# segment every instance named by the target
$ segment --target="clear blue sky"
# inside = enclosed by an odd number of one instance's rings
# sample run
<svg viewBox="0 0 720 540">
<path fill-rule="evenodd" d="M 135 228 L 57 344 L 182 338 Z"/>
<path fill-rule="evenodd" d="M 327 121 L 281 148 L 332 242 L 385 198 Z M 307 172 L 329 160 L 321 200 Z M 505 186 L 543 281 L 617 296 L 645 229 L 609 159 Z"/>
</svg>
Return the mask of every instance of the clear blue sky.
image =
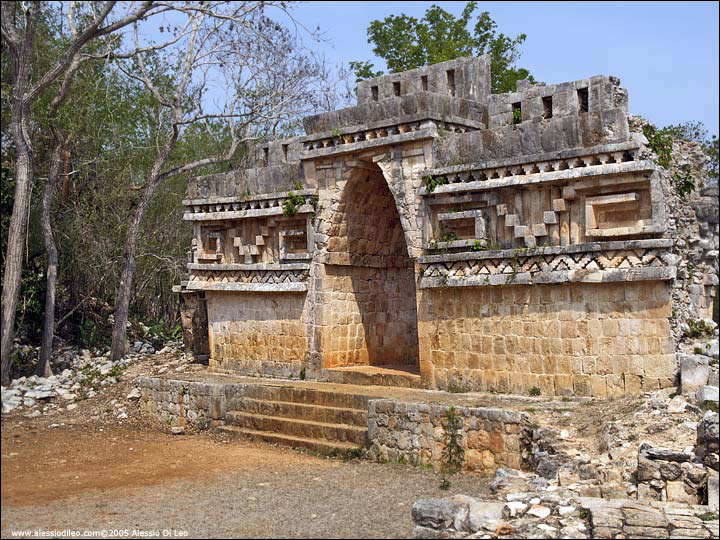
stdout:
<svg viewBox="0 0 720 540">
<path fill-rule="evenodd" d="M 629 92 L 631 113 L 642 115 L 660 126 L 692 120 L 703 121 L 711 133 L 718 133 L 718 2 L 480 2 L 476 12 L 489 11 L 500 31 L 511 37 L 524 32 L 527 36 L 518 65 L 529 69 L 536 79 L 548 83 L 569 81 L 596 75 L 615 75 Z M 346 63 L 352 60 L 373 60 L 376 66 L 384 68 L 383 62 L 373 56 L 366 32 L 370 21 L 401 13 L 421 18 L 433 2 L 326 2 L 306 2 L 293 9 L 296 18 L 310 28 L 321 27 L 328 42 L 312 46 L 325 53 L 329 61 Z M 460 14 L 467 2 L 434 2 L 455 15 Z"/>
</svg>

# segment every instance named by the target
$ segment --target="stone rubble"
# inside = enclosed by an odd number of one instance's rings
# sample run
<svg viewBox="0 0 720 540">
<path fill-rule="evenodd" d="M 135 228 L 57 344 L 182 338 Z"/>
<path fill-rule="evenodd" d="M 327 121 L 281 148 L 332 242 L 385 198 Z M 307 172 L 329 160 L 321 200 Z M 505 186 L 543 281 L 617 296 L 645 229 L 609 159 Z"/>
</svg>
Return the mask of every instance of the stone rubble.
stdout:
<svg viewBox="0 0 720 540">
<path fill-rule="evenodd" d="M 413 505 L 412 512 L 415 525 L 413 538 L 579 538 L 588 538 L 589 524 L 578 498 L 569 491 L 549 487 L 539 492 L 510 493 L 506 495 L 506 502 L 479 500 L 462 495 L 457 495 L 448 499 L 420 499 Z M 515 470 L 516 478 L 522 477 L 529 478 Z"/>
<path fill-rule="evenodd" d="M 533 481 L 537 475 L 499 469 L 494 483 L 504 488 L 496 494 L 500 501 L 478 500 L 461 494 L 443 499 L 421 499 L 411 508 L 415 525 L 413 538 L 659 538 L 718 538 L 717 495 L 717 476 L 714 477 L 715 506 L 699 505 L 691 499 L 685 503 L 648 500 L 639 501 L 625 498 L 606 499 L 579 496 L 573 491 L 557 486 L 538 487 Z M 505 492 L 508 487 L 519 491 Z M 672 457 L 679 458 L 677 454 L 671 452 Z M 513 486 L 508 485 L 509 478 Z"/>
<path fill-rule="evenodd" d="M 174 342 L 168 342 L 162 350 L 156 353 L 151 343 L 137 340 L 133 346 L 133 352 L 121 359 L 114 362 L 109 359 L 109 351 L 103 354 L 93 353 L 87 349 L 79 350 L 63 346 L 51 359 L 51 365 L 55 374 L 49 377 L 40 377 L 35 375 L 13 379 L 7 387 L 2 386 L 2 414 L 26 409 L 25 416 L 31 418 L 47 413 L 64 410 L 71 411 L 77 408 L 76 401 L 94 397 L 104 387 L 117 383 L 122 372 L 141 357 L 156 354 L 177 352 L 182 345 Z M 183 371 L 188 358 L 181 354 L 179 360 L 169 363 L 178 371 Z M 136 387 L 127 396 L 127 401 L 137 401 L 140 397 L 140 390 Z M 125 419 L 129 416 L 118 404 L 112 403 L 119 410 L 115 412 L 118 419 Z M 31 348 L 27 346 L 21 348 L 24 354 L 32 354 Z M 169 370 L 169 365 L 163 365 L 158 370 Z"/>
<path fill-rule="evenodd" d="M 663 448 L 654 448 L 645 443 L 640 445 L 638 452 L 637 479 L 638 485 L 638 499 L 650 499 L 660 501 L 675 501 L 696 504 L 698 500 L 702 500 L 707 478 L 707 474 L 702 463 L 693 463 L 695 455 Z"/>
</svg>

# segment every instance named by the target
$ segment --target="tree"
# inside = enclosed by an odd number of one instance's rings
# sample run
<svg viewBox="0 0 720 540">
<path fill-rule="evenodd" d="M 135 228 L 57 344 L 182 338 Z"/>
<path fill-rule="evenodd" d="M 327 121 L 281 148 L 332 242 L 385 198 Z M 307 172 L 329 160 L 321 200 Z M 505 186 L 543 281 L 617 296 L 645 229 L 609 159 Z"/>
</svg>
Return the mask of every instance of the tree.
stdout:
<svg viewBox="0 0 720 540">
<path fill-rule="evenodd" d="M 138 238 L 141 224 L 159 185 L 169 178 L 232 159 L 236 152 L 265 134 L 274 134 L 295 121 L 298 116 L 318 106 L 309 89 L 323 73 L 321 66 L 302 53 L 293 34 L 265 14 L 265 9 L 271 5 L 285 10 L 284 3 L 260 2 L 230 3 L 223 12 L 197 7 L 177 8 L 186 18 L 184 36 L 160 58 L 153 50 L 149 54 L 140 42 L 138 24 L 134 25 L 134 53 L 115 55 L 130 58 L 130 63 L 120 67 L 125 75 L 142 82 L 152 95 L 160 112 L 155 134 L 155 156 L 141 191 L 141 197 L 130 221 L 125 240 L 123 263 L 113 324 L 111 357 L 118 360 L 127 352 L 126 330 L 133 280 L 135 275 Z M 220 153 L 168 168 L 182 133 L 190 127 L 209 122 L 224 122 L 225 141 L 219 141 Z M 204 97 L 213 85 L 225 88 L 224 105 L 214 112 L 206 112 Z M 157 62 L 165 62 L 171 67 L 172 77 L 158 76 Z"/>
<path fill-rule="evenodd" d="M 65 74 L 87 45 L 93 41 L 116 32 L 130 24 L 151 14 L 167 11 L 165 5 L 156 5 L 152 2 L 134 3 L 123 17 L 114 13 L 116 2 L 110 1 L 99 4 L 91 3 L 89 16 L 84 18 L 78 25 L 74 17 L 76 2 L 69 3 L 69 22 L 73 35 L 58 60 L 44 70 L 36 61 L 35 40 L 44 15 L 42 2 L 1 2 L 1 28 L 3 51 L 9 56 L 10 70 L 9 84 L 12 139 L 15 147 L 15 193 L 11 218 L 9 223 L 3 280 L 2 303 L 2 327 L 0 343 L 0 377 L 5 384 L 9 381 L 10 350 L 12 345 L 19 288 L 21 279 L 24 242 L 33 177 L 33 145 L 30 136 L 31 108 L 45 91 Z"/>
<path fill-rule="evenodd" d="M 676 138 L 691 142 L 695 142 L 699 143 L 707 157 L 707 164 L 708 176 L 716 181 L 718 180 L 719 168 L 719 145 L 717 135 L 709 136 L 708 132 L 704 124 L 698 121 L 689 121 L 681 124 L 667 126 L 662 130 Z"/>
<path fill-rule="evenodd" d="M 486 11 L 477 17 L 472 33 L 467 29 L 478 3 L 471 0 L 458 18 L 436 5 L 431 6 L 421 20 L 402 14 L 398 16 L 392 15 L 382 20 L 373 20 L 368 28 L 368 42 L 375 45 L 373 52 L 384 60 L 391 74 L 466 56 L 489 54 L 491 65 L 491 86 L 493 94 L 514 91 L 516 80 L 526 79 L 533 80 L 527 69 L 513 67 L 520 55 L 519 49 L 527 37 L 524 33 L 512 38 L 496 31 L 497 25 Z M 382 75 L 382 71 L 375 71 L 372 62 L 350 62 L 358 81 Z"/>
</svg>

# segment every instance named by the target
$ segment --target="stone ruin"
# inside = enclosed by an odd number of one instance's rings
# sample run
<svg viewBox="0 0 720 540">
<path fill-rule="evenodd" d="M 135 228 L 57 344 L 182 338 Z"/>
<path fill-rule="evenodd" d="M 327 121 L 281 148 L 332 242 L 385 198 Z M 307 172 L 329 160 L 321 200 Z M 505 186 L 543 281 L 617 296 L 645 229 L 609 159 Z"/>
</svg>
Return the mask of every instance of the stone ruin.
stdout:
<svg viewBox="0 0 720 540">
<path fill-rule="evenodd" d="M 674 311 L 680 297 L 695 319 L 711 318 L 717 283 L 717 209 L 705 212 L 702 272 L 694 272 L 692 296 L 677 294 L 677 221 L 670 200 L 676 200 L 668 173 L 654 162 L 643 134 L 630 131 L 627 92 L 616 77 L 601 76 L 553 85 L 518 83 L 517 93 L 491 94 L 489 57 L 461 59 L 359 82 L 356 106 L 304 118 L 305 135 L 256 145 L 250 168 L 195 178 L 189 183 L 184 218 L 194 227 L 187 277 L 176 290 L 181 292 L 186 345 L 218 372 L 352 382 L 368 368 L 375 373 L 405 373 L 404 383 L 426 388 L 607 397 L 674 386 L 677 373 Z"/>
</svg>

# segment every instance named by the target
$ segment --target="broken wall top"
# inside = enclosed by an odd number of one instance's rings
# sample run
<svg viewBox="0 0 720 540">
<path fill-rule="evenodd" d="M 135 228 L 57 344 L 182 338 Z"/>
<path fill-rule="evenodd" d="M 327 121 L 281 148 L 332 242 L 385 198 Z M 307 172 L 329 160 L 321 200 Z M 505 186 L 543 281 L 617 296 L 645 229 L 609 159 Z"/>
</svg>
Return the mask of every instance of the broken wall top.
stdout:
<svg viewBox="0 0 720 540">
<path fill-rule="evenodd" d="M 461 58 L 430 66 L 360 82 L 357 91 L 359 105 L 306 117 L 303 122 L 307 135 L 257 144 L 252 152 L 249 168 L 191 179 L 188 186 L 189 200 L 223 197 L 251 197 L 257 194 L 289 191 L 304 183 L 302 161 L 342 152 L 346 153 L 384 144 L 398 144 L 418 138 L 433 138 L 433 156 L 435 168 L 536 156 L 612 144 L 631 142 L 627 119 L 627 94 L 615 77 L 601 76 L 553 85 L 533 85 L 518 80 L 518 92 L 490 94 L 489 57 L 478 58 Z"/>
</svg>

